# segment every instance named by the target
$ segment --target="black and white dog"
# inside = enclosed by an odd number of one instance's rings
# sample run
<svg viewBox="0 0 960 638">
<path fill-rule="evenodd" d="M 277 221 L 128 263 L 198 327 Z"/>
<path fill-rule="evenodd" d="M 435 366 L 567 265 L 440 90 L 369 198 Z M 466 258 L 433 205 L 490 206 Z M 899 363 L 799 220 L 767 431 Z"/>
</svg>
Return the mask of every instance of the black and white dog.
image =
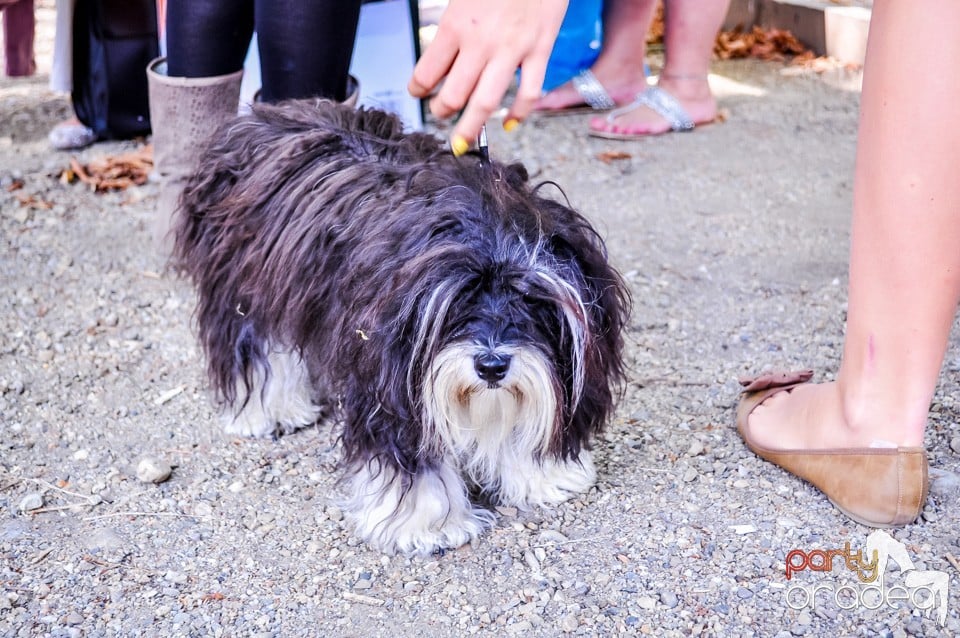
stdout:
<svg viewBox="0 0 960 638">
<path fill-rule="evenodd" d="M 623 378 L 622 335 L 629 298 L 621 278 L 608 264 L 602 240 L 581 215 L 530 187 L 523 167 L 487 161 L 475 152 L 456 159 L 433 135 L 404 133 L 397 118 L 375 110 L 356 110 L 325 101 L 303 100 L 274 106 L 262 104 L 220 129 L 200 160 L 198 171 L 183 193 L 176 231 L 175 264 L 193 280 L 198 291 L 197 322 L 211 380 L 226 414 L 228 432 L 255 437 L 287 432 L 328 417 L 341 421 L 348 515 L 359 537 L 388 552 L 426 553 L 467 543 L 492 523 L 492 513 L 472 503 L 471 498 L 521 507 L 560 502 L 590 487 L 596 477 L 588 443 L 610 415 Z"/>
</svg>

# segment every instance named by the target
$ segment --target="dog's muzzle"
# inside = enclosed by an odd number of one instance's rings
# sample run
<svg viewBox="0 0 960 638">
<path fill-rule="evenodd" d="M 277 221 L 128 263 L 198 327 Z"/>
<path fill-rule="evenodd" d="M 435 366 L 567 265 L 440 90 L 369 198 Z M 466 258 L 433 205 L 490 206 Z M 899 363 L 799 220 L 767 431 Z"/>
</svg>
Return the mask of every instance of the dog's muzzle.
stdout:
<svg viewBox="0 0 960 638">
<path fill-rule="evenodd" d="M 510 368 L 511 355 L 489 352 L 480 354 L 474 356 L 474 367 L 479 377 L 483 380 L 489 383 L 494 384 L 503 380 Z"/>
</svg>

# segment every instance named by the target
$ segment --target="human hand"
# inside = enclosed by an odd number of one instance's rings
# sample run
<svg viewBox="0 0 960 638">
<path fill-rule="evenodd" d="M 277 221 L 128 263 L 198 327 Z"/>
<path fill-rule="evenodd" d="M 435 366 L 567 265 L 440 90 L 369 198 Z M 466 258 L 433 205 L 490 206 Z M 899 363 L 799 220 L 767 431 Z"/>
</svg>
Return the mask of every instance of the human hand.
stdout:
<svg viewBox="0 0 960 638">
<path fill-rule="evenodd" d="M 445 79 L 441 88 L 430 101 L 430 110 L 437 118 L 447 118 L 464 109 L 451 134 L 450 145 L 455 155 L 461 155 L 468 150 L 485 122 L 499 106 L 512 81 L 517 67 L 522 69 L 520 85 L 503 123 L 505 130 L 512 130 L 530 113 L 540 96 L 548 59 L 567 8 L 567 0 L 451 0 L 438 25 L 436 37 L 416 65 L 407 89 L 415 97 L 425 98 Z"/>
</svg>

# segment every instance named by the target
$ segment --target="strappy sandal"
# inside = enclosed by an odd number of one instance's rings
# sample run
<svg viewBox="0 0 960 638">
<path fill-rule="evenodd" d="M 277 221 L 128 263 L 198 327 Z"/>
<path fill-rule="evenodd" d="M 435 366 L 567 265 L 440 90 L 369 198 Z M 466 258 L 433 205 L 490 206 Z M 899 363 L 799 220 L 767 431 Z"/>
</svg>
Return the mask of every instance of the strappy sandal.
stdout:
<svg viewBox="0 0 960 638">
<path fill-rule="evenodd" d="M 582 99 L 581 103 L 555 109 L 539 109 L 534 112 L 543 116 L 568 115 L 589 112 L 596 112 L 605 111 L 616 107 L 616 103 L 595 76 L 589 69 L 585 69 L 570 80 L 572 86 Z"/>
<path fill-rule="evenodd" d="M 595 129 L 591 127 L 588 132 L 590 136 L 607 139 L 622 140 L 637 140 L 662 133 L 644 133 L 622 132 L 614 130 L 616 118 L 642 107 L 648 108 L 664 118 L 670 124 L 670 129 L 664 132 L 680 132 L 693 130 L 697 125 L 677 99 L 663 89 L 657 86 L 650 86 L 638 95 L 631 103 L 611 111 L 604 118 L 608 129 Z"/>
<path fill-rule="evenodd" d="M 777 465 L 818 488 L 842 512 L 854 521 L 870 527 L 883 528 L 906 525 L 918 519 L 926 501 L 928 489 L 928 463 L 925 449 L 914 447 L 824 449 L 818 450 L 774 450 L 755 443 L 748 426 L 748 418 L 755 408 L 778 392 L 788 392 L 812 378 L 812 370 L 800 372 L 774 373 L 740 381 L 744 387 L 743 396 L 738 406 L 736 418 L 737 429 L 749 449 L 761 458 Z"/>
</svg>

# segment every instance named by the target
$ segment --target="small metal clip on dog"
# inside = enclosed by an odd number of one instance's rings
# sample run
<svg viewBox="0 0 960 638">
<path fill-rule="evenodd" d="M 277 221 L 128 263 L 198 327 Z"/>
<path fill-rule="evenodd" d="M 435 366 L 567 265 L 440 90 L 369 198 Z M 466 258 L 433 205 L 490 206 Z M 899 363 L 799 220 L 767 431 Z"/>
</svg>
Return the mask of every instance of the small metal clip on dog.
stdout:
<svg viewBox="0 0 960 638">
<path fill-rule="evenodd" d="M 342 428 L 344 509 L 358 536 L 387 552 L 428 553 L 465 544 L 493 524 L 494 514 L 470 500 L 478 491 L 483 501 L 521 507 L 561 502 L 589 488 L 596 479 L 589 441 L 606 423 L 623 380 L 622 331 L 628 315 L 628 296 L 620 275 L 608 264 L 604 243 L 584 217 L 529 185 L 524 167 L 490 161 L 484 137 L 479 142 L 481 162 L 460 161 L 436 137 L 423 133 L 404 134 L 398 118 L 376 110 L 356 110 L 327 101 L 306 100 L 253 106 L 253 112 L 225 125 L 214 136 L 184 194 L 176 229 L 175 261 L 198 288 L 197 325 L 210 376 L 230 433 L 260 437 L 292 431 L 326 418 Z"/>
<path fill-rule="evenodd" d="M 481 166 L 489 165 L 490 160 L 485 123 L 481 128 L 480 132 L 478 135 L 478 140 L 477 145 L 481 158 L 480 162 Z"/>
</svg>

